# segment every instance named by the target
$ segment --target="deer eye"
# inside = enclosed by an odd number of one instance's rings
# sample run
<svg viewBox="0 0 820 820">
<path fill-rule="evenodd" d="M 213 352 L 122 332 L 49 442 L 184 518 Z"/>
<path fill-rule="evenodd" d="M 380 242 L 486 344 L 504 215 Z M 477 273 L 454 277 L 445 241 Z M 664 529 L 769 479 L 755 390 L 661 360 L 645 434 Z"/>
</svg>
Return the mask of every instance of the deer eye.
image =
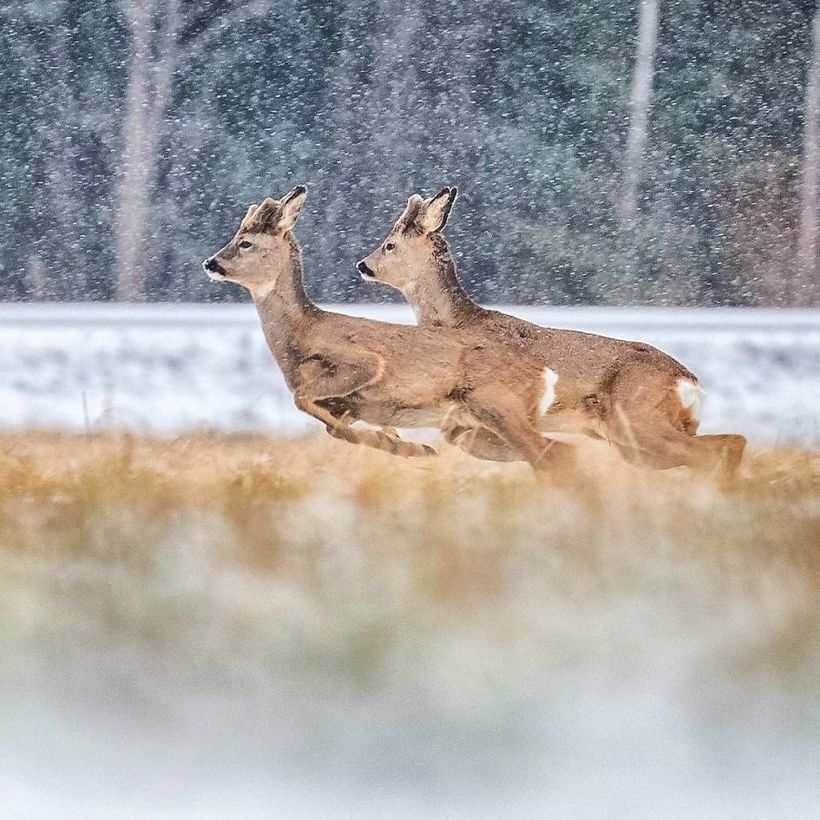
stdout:
<svg viewBox="0 0 820 820">
<path fill-rule="evenodd" d="M 249 248 L 253 246 L 253 243 L 247 240 L 244 240 L 237 244 L 240 249 L 245 249 Z"/>
<path fill-rule="evenodd" d="M 392 251 L 396 247 L 395 243 L 391 242 L 387 242 L 384 246 L 385 251 Z"/>
</svg>

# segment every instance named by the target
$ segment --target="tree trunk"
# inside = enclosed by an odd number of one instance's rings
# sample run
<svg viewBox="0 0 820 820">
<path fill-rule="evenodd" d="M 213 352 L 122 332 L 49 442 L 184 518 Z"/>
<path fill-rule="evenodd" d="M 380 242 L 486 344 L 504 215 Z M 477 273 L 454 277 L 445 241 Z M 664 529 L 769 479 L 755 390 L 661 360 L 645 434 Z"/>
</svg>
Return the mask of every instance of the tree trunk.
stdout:
<svg viewBox="0 0 820 820">
<path fill-rule="evenodd" d="M 28 298 L 33 301 L 45 301 L 55 298 L 47 280 L 42 259 L 39 255 L 33 254 L 28 257 L 27 265 L 26 288 L 28 294 Z"/>
<path fill-rule="evenodd" d="M 636 60 L 630 97 L 629 114 L 629 124 L 625 156 L 623 193 L 620 203 L 620 215 L 623 226 L 628 228 L 637 213 L 642 165 L 648 130 L 648 117 L 651 98 L 659 15 L 658 0 L 641 0 L 639 12 L 639 28 Z"/>
<path fill-rule="evenodd" d="M 142 253 L 145 237 L 146 214 L 148 206 L 147 182 L 150 176 L 150 159 L 147 154 L 148 130 L 148 110 L 150 102 L 149 80 L 151 52 L 151 31 L 156 4 L 154 0 L 129 0 L 126 12 L 131 40 L 126 98 L 126 108 L 123 126 L 123 149 L 116 200 L 117 208 L 115 224 L 116 294 L 117 301 L 141 301 L 144 297 L 144 285 L 142 269 Z"/>
<path fill-rule="evenodd" d="M 370 121 L 373 147 L 378 151 L 379 175 L 382 186 L 379 198 L 389 200 L 395 191 L 403 191 L 407 184 L 404 174 L 414 165 L 413 154 L 419 147 L 423 135 L 418 132 L 416 110 L 420 103 L 415 65 L 415 42 L 423 21 L 416 4 L 406 4 L 398 0 L 379 0 L 378 6 L 384 20 L 388 22 L 387 34 L 377 48 L 374 61 L 374 69 L 370 84 Z M 407 142 L 406 156 L 397 157 L 394 138 L 400 132 Z"/>
<path fill-rule="evenodd" d="M 65 130 L 58 128 L 49 128 L 46 139 L 47 150 L 44 156 L 46 204 L 49 216 L 44 221 L 48 226 L 52 251 L 45 261 L 38 255 L 30 258 L 37 261 L 29 264 L 30 282 L 35 289 L 34 299 L 44 299 L 47 290 L 52 298 L 76 298 L 76 294 L 87 292 L 86 265 L 72 253 L 67 258 L 62 250 L 77 233 L 76 216 L 82 207 L 77 200 L 73 175 L 75 164 L 75 149 L 71 140 L 66 139 Z M 71 65 L 68 55 L 67 33 L 73 21 L 69 19 L 54 34 L 52 57 L 56 69 L 52 87 L 53 103 L 61 113 L 64 122 L 74 124 L 80 122 L 80 113 L 69 81 Z"/>
<path fill-rule="evenodd" d="M 800 185 L 800 217 L 798 235 L 797 274 L 795 278 L 793 300 L 795 304 L 812 304 L 818 296 L 817 240 L 818 236 L 818 179 L 820 172 L 820 130 L 818 120 L 820 116 L 820 4 L 813 19 L 812 50 L 805 97 L 804 116 L 803 150 Z"/>
<path fill-rule="evenodd" d="M 176 60 L 176 39 L 179 22 L 179 0 L 128 0 L 126 11 L 131 41 L 123 134 L 123 152 L 116 197 L 117 209 L 115 222 L 116 294 L 117 301 L 144 301 L 146 294 L 146 281 L 148 241 L 151 231 L 151 195 L 156 176 L 160 138 L 169 101 Z M 153 50 L 155 26 L 161 4 L 164 12 L 157 48 Z"/>
</svg>

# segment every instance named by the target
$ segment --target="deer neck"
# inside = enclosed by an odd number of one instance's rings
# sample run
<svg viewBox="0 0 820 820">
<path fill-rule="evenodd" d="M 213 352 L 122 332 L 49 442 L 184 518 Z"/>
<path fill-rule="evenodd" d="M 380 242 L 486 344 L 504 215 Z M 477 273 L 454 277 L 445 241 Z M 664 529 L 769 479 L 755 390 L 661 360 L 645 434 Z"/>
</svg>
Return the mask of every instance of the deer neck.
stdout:
<svg viewBox="0 0 820 820">
<path fill-rule="evenodd" d="M 467 320 L 478 308 L 460 285 L 453 260 L 446 242 L 440 234 L 432 236 L 433 246 L 433 275 L 426 281 L 413 283 L 405 289 L 405 294 L 414 311 L 419 324 L 440 324 L 448 326 L 458 325 Z"/>
<path fill-rule="evenodd" d="M 309 300 L 304 290 L 301 251 L 295 239 L 291 235 L 288 255 L 273 285 L 269 287 L 262 286 L 251 293 L 268 345 L 287 377 L 289 368 L 295 364 L 301 350 L 301 342 L 307 329 L 323 312 Z"/>
</svg>

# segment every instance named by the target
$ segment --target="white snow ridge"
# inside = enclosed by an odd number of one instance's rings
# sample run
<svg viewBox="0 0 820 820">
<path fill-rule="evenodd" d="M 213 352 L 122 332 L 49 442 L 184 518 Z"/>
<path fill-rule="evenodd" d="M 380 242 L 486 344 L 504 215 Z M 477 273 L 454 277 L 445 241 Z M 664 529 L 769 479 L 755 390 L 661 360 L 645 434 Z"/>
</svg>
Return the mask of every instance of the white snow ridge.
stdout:
<svg viewBox="0 0 820 820">
<path fill-rule="evenodd" d="M 0 306 L 0 427 L 123 428 L 161 433 L 176 433 L 199 428 L 269 431 L 284 434 L 299 432 L 317 424 L 296 409 L 280 372 L 269 353 L 252 305 L 118 305 L 84 304 L 37 305 L 7 304 Z M 710 396 L 700 433 L 739 432 L 757 443 L 813 444 L 820 438 L 817 400 L 820 390 L 820 312 L 810 310 L 555 308 L 513 307 L 503 309 L 542 325 L 575 329 L 648 342 L 671 354 L 694 372 Z M 407 306 L 345 305 L 333 308 L 345 313 L 407 323 L 414 321 Z M 546 370 L 544 403 L 553 398 L 557 375 Z M 688 404 L 699 387 L 687 386 L 680 399 Z"/>
</svg>

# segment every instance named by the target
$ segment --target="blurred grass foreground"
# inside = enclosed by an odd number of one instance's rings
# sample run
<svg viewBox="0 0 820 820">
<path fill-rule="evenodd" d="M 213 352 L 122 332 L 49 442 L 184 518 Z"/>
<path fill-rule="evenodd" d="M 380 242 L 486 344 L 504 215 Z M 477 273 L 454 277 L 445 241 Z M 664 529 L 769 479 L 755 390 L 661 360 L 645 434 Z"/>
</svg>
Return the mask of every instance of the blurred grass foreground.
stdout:
<svg viewBox="0 0 820 820">
<path fill-rule="evenodd" d="M 600 445 L 590 443 L 577 486 L 541 487 L 523 465 L 491 465 L 447 449 L 440 458 L 408 461 L 321 438 L 198 435 L 175 439 L 33 433 L 0 436 L 0 815 L 16 817 L 403 817 L 685 817 L 820 816 L 820 460 L 813 453 L 773 449 L 749 454 L 738 487 L 726 492 L 686 471 L 644 472 L 622 464 Z"/>
</svg>

